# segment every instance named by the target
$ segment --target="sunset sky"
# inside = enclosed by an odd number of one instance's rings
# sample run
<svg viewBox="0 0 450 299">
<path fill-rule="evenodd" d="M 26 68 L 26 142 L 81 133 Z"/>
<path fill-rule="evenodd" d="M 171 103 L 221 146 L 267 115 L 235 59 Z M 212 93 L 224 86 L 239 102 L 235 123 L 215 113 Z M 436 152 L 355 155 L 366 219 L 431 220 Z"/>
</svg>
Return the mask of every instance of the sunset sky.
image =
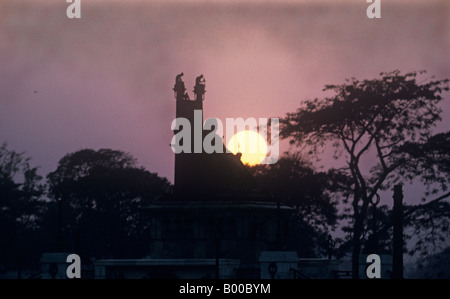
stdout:
<svg viewBox="0 0 450 299">
<path fill-rule="evenodd" d="M 132 153 L 144 167 L 173 181 L 174 155 L 169 145 L 172 135 L 170 125 L 175 115 L 175 103 L 172 90 L 176 74 L 185 72 L 184 80 L 192 99 L 192 90 L 196 76 L 204 74 L 206 82 L 205 118 L 216 117 L 223 120 L 227 117 L 277 117 L 296 110 L 304 99 L 324 96 L 322 89 L 325 84 L 342 83 L 348 77 L 367 79 L 376 77 L 380 72 L 398 69 L 404 72 L 424 69 L 439 79 L 450 78 L 450 1 L 404 1 L 382 0 L 382 19 L 368 19 L 366 15 L 367 1 L 179 1 L 81 0 L 83 19 L 71 20 L 66 17 L 67 3 L 63 0 L 1 0 L 0 8 L 0 142 L 7 141 L 11 150 L 25 151 L 35 165 L 41 165 L 40 174 L 45 175 L 56 168 L 58 160 L 68 153 L 84 148 L 113 148 Z M 444 104 L 444 120 L 437 130 L 448 130 L 450 126 L 450 103 Z"/>
</svg>

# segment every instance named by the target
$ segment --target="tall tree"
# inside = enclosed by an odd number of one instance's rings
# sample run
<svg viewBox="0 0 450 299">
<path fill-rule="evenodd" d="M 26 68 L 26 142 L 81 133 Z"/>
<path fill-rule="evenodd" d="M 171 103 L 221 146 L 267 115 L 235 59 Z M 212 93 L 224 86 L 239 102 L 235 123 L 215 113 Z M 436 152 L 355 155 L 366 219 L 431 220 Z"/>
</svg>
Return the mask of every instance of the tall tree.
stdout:
<svg viewBox="0 0 450 299">
<path fill-rule="evenodd" d="M 142 208 L 151 203 L 155 197 L 170 190 L 171 186 L 166 179 L 137 166 L 137 161 L 130 154 L 115 150 L 103 149 L 96 151 L 89 149 L 85 149 L 65 155 L 59 162 L 56 170 L 48 174 L 49 194 L 56 203 L 59 210 L 59 247 L 70 247 L 88 257 L 135 257 L 145 253 L 147 223 L 142 213 Z"/>
<path fill-rule="evenodd" d="M 426 167 L 425 164 L 417 164 L 418 157 L 409 153 L 407 149 L 423 146 L 429 142 L 432 135 L 432 129 L 440 119 L 441 110 L 438 104 L 443 100 L 441 95 L 443 91 L 449 91 L 448 80 L 427 80 L 418 82 L 417 78 L 420 73 L 414 72 L 403 74 L 397 71 L 381 73 L 379 77 L 371 80 L 347 79 L 343 85 L 326 85 L 324 90 L 333 94 L 323 99 L 308 100 L 294 113 L 289 113 L 282 121 L 281 137 L 290 138 L 292 143 L 307 147 L 312 154 L 319 154 L 327 146 L 334 146 L 334 157 L 341 160 L 344 165 L 339 171 L 347 175 L 351 180 L 350 190 L 352 194 L 351 202 L 352 212 L 352 267 L 354 278 L 358 277 L 358 262 L 368 209 L 378 192 L 405 178 L 411 179 L 420 170 L 416 167 Z"/>
<path fill-rule="evenodd" d="M 0 253 L 0 269 L 7 270 L 17 269 L 19 278 L 23 267 L 31 268 L 34 260 L 38 259 L 36 248 L 37 233 L 40 228 L 40 223 L 43 206 L 42 197 L 44 193 L 44 186 L 41 182 L 42 177 L 37 174 L 38 168 L 30 166 L 30 158 L 25 157 L 25 153 L 19 153 L 8 149 L 7 144 L 3 143 L 0 147 L 0 236 L 1 240 Z"/>
</svg>

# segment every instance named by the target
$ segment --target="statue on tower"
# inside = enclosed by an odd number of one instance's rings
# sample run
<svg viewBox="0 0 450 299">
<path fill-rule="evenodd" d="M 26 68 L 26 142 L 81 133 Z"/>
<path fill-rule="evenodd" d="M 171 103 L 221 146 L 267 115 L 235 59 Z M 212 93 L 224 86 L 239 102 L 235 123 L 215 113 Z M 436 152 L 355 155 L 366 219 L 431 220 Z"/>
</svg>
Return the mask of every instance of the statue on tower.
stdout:
<svg viewBox="0 0 450 299">
<path fill-rule="evenodd" d="M 196 86 L 202 84 L 200 85 L 205 85 L 205 79 L 202 73 L 201 75 L 196 78 Z"/>
<path fill-rule="evenodd" d="M 175 98 L 177 98 L 177 100 L 181 100 L 186 99 L 187 92 L 186 94 L 185 92 L 186 90 L 184 82 L 183 82 L 181 77 L 185 74 L 182 72 L 176 76 L 175 85 L 173 89 L 175 93 Z"/>
<path fill-rule="evenodd" d="M 176 76 L 176 80 L 175 84 L 182 83 L 183 83 L 182 79 L 181 78 L 184 74 L 183 72 L 181 73 Z"/>
<path fill-rule="evenodd" d="M 196 78 L 196 85 L 194 86 L 195 100 L 199 101 L 203 101 L 204 97 L 205 89 L 205 79 L 202 73 L 201 75 Z"/>
</svg>

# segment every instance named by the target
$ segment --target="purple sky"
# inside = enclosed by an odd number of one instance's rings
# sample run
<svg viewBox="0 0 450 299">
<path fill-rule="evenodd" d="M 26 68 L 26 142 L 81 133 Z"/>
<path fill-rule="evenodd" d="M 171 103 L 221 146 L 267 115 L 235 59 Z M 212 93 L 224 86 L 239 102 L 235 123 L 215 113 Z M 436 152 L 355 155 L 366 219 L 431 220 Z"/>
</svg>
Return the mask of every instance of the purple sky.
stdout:
<svg viewBox="0 0 450 299">
<path fill-rule="evenodd" d="M 169 145 L 172 135 L 170 124 L 176 114 L 172 88 L 175 76 L 183 70 L 185 83 L 191 95 L 195 77 L 203 72 L 206 79 L 205 117 L 217 117 L 224 121 L 226 117 L 273 117 L 294 111 L 305 98 L 324 96 L 322 89 L 325 84 L 340 83 L 347 77 L 373 78 L 383 71 L 398 69 L 404 72 L 424 69 L 438 78 L 450 78 L 450 1 L 382 1 L 382 19 L 371 20 L 366 17 L 367 1 L 279 1 L 221 1 L 178 1 L 82 0 L 82 20 L 68 20 L 65 13 L 68 4 L 61 0 L 44 1 L 2 0 L 0 6 L 0 141 L 7 141 L 11 149 L 28 152 L 34 165 L 41 165 L 41 174 L 45 175 L 56 168 L 58 160 L 68 153 L 83 148 L 112 148 L 130 152 L 148 169 L 172 180 L 174 156 Z M 450 128 L 450 106 L 447 102 L 439 131 Z"/>
</svg>

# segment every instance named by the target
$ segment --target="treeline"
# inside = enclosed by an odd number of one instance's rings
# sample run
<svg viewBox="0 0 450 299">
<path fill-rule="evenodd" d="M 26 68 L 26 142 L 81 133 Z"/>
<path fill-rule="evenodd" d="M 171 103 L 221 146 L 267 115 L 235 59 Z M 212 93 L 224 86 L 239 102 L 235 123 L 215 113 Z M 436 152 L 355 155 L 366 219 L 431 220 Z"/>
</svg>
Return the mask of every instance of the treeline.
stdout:
<svg viewBox="0 0 450 299">
<path fill-rule="evenodd" d="M 44 252 L 68 251 L 76 252 L 87 260 L 94 258 L 136 258 L 148 254 L 148 222 L 142 208 L 151 203 L 154 198 L 162 194 L 170 192 L 172 187 L 168 180 L 146 170 L 138 165 L 136 160 L 132 155 L 118 150 L 102 149 L 97 151 L 86 149 L 68 154 L 60 160 L 56 170 L 48 174 L 45 179 L 38 174 L 38 167 L 31 167 L 31 161 L 24 154 L 8 149 L 5 142 L 0 148 L 0 236 L 1 240 L 0 253 L 0 271 L 4 273 L 8 271 L 18 271 L 19 276 L 22 269 L 39 269 L 39 257 Z"/>
<path fill-rule="evenodd" d="M 31 160 L 21 153 L 8 149 L 5 142 L 0 149 L 0 200 L 1 218 L 0 233 L 2 241 L 0 249 L 0 271 L 4 273 L 8 271 L 17 271 L 19 276 L 22 269 L 39 271 L 39 258 L 43 252 L 75 252 L 81 256 L 84 261 L 107 258 L 141 258 L 149 255 L 150 219 L 143 209 L 163 195 L 172 193 L 172 186 L 168 180 L 139 166 L 135 158 L 130 154 L 118 150 L 104 149 L 96 150 L 86 149 L 65 155 L 59 162 L 56 170 L 50 173 L 44 178 L 38 174 L 38 167 L 31 167 Z M 338 222 L 337 200 L 330 194 L 335 185 L 326 174 L 316 172 L 310 163 L 305 162 L 297 155 L 286 155 L 275 165 L 262 165 L 248 168 L 260 186 L 258 191 L 273 195 L 273 199 L 297 208 L 289 231 L 290 236 L 285 249 L 295 249 L 302 257 L 328 256 L 330 230 L 335 228 Z"/>
</svg>

